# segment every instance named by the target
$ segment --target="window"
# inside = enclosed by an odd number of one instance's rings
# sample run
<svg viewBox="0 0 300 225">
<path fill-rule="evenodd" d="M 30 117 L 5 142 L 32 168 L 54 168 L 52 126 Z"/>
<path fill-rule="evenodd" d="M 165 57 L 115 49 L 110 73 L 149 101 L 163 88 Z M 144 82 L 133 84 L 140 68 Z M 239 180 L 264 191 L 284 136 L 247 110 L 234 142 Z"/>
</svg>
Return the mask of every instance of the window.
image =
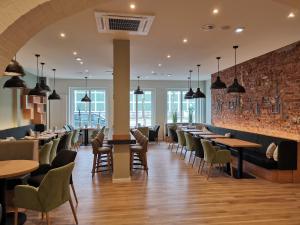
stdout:
<svg viewBox="0 0 300 225">
<path fill-rule="evenodd" d="M 70 110 L 70 120 L 71 124 L 75 127 L 81 127 L 86 126 L 91 127 L 95 127 L 98 125 L 103 126 L 107 125 L 106 112 L 106 91 L 99 89 L 89 89 L 87 92 L 88 96 L 91 98 L 91 102 L 81 102 L 81 100 L 86 94 L 86 90 L 82 89 L 71 89 Z"/>
<path fill-rule="evenodd" d="M 184 99 L 185 94 L 187 90 L 169 90 L 171 91 L 167 91 L 167 121 L 168 123 L 179 122 L 190 123 L 199 122 L 203 122 L 203 115 L 202 111 L 203 107 L 203 100 L 201 99 Z"/>
<path fill-rule="evenodd" d="M 144 94 L 142 95 L 136 95 L 135 96 L 134 91 L 130 91 L 130 125 L 131 127 L 138 126 L 151 126 L 153 121 L 153 100 L 153 91 L 149 90 L 144 90 Z"/>
</svg>

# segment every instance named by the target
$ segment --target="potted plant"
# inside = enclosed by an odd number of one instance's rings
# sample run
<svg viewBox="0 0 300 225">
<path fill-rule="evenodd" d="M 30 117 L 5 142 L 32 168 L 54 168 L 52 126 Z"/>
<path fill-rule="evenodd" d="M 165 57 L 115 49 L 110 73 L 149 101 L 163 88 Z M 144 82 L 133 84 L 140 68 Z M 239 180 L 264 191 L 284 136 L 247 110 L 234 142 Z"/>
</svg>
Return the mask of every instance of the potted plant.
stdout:
<svg viewBox="0 0 300 225">
<path fill-rule="evenodd" d="M 193 114 L 194 110 L 193 107 L 189 107 L 189 120 L 190 126 L 193 122 Z"/>
<path fill-rule="evenodd" d="M 173 112 L 172 117 L 173 123 L 177 123 L 177 112 L 175 112 L 177 111 Z"/>
</svg>

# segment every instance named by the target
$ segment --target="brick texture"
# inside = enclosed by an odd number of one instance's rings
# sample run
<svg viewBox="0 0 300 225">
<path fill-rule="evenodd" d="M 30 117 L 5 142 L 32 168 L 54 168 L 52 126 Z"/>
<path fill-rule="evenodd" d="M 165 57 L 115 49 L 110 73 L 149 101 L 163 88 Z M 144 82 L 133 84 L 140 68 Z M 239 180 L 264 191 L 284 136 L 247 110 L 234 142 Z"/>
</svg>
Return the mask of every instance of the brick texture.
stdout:
<svg viewBox="0 0 300 225">
<path fill-rule="evenodd" d="M 225 127 L 235 129 L 254 132 L 300 140 L 300 41 L 290 45 L 242 63 L 237 66 L 237 76 L 240 83 L 246 88 L 246 94 L 227 94 L 225 90 L 212 90 L 212 123 L 217 126 Z M 221 71 L 221 79 L 226 83 L 227 87 L 233 82 L 234 76 L 234 67 Z M 212 82 L 216 80 L 217 74 L 212 74 Z"/>
</svg>

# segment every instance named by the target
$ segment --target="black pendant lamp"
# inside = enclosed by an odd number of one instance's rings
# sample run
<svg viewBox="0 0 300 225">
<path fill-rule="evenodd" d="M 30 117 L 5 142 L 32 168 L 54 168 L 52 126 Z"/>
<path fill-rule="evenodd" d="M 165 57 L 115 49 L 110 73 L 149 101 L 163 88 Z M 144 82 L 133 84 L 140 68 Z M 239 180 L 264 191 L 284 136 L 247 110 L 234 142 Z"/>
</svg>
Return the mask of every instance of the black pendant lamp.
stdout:
<svg viewBox="0 0 300 225">
<path fill-rule="evenodd" d="M 51 69 L 53 70 L 54 78 L 54 84 L 52 93 L 48 96 L 48 100 L 60 100 L 61 99 L 60 96 L 56 93 L 55 86 L 55 75 L 56 69 Z"/>
<path fill-rule="evenodd" d="M 27 88 L 26 84 L 25 83 L 19 76 L 24 76 L 26 75 L 22 66 L 16 61 L 16 56 L 15 59 L 12 59 L 7 67 L 4 73 L 5 76 L 13 76 L 5 82 L 3 86 L 3 88 L 21 88 L 19 89 Z"/>
<path fill-rule="evenodd" d="M 88 97 L 87 92 L 87 77 L 85 77 L 86 83 L 86 92 L 85 96 L 81 99 L 81 102 L 91 102 L 91 99 Z"/>
<path fill-rule="evenodd" d="M 46 84 L 46 81 L 43 75 L 44 74 L 43 70 L 44 72 L 44 67 L 45 63 L 43 62 L 39 63 L 41 64 L 41 78 L 40 87 L 42 88 L 43 92 L 49 92 L 51 91 L 50 87 Z"/>
<path fill-rule="evenodd" d="M 241 86 L 238 82 L 236 70 L 236 51 L 238 47 L 239 46 L 233 46 L 233 47 L 235 50 L 235 76 L 233 84 L 228 87 L 227 92 L 228 93 L 245 93 L 245 89 L 242 85 Z"/>
<path fill-rule="evenodd" d="M 206 97 L 204 93 L 202 91 L 201 93 L 200 87 L 199 74 L 200 68 L 200 64 L 197 65 L 198 71 L 198 87 L 196 91 L 193 95 L 193 98 L 205 98 Z"/>
<path fill-rule="evenodd" d="M 192 99 L 194 94 L 194 93 L 191 86 L 191 82 L 192 72 L 194 71 L 190 70 L 189 71 L 190 75 L 188 79 L 188 84 L 189 90 L 185 95 L 184 99 Z"/>
<path fill-rule="evenodd" d="M 137 88 L 134 92 L 134 94 L 139 95 L 140 95 L 144 94 L 143 90 L 140 89 L 139 81 L 140 77 L 141 76 L 136 77 L 138 78 L 138 84 Z"/>
<path fill-rule="evenodd" d="M 227 88 L 225 83 L 221 81 L 220 76 L 219 68 L 219 64 L 221 57 L 216 57 L 216 58 L 218 61 L 218 73 L 216 81 L 212 83 L 211 88 L 212 89 L 225 89 Z"/>
<path fill-rule="evenodd" d="M 7 66 L 4 73 L 5 76 L 24 76 L 26 75 L 22 66 L 17 62 L 16 58 L 16 56 L 14 60 L 13 58 Z"/>
<path fill-rule="evenodd" d="M 37 82 L 35 87 L 29 91 L 28 95 L 37 96 L 45 96 L 45 92 L 44 94 L 43 91 L 40 85 L 39 80 L 39 59 L 40 55 L 38 54 L 34 55 L 36 56 L 37 62 Z"/>
</svg>

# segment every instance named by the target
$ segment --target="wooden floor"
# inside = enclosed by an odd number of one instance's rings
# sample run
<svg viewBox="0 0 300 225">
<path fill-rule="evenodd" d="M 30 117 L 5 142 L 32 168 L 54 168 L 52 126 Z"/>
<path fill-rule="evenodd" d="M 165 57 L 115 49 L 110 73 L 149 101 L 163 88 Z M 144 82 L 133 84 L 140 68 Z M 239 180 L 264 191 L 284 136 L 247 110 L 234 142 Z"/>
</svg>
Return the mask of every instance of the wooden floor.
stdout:
<svg viewBox="0 0 300 225">
<path fill-rule="evenodd" d="M 98 224 L 109 225 L 139 225 L 146 224 L 169 225 L 182 224 L 186 225 L 195 224 L 212 224 L 216 225 L 225 224 L 278 224 L 283 225 L 300 224 L 300 184 L 275 184 L 260 179 L 246 180 L 237 180 L 230 177 L 220 176 L 216 173 L 208 182 L 205 177 L 201 176 L 177 155 L 169 151 L 166 144 L 162 143 L 158 145 L 152 143 L 148 154 L 149 168 L 149 173 L 148 177 L 141 171 L 134 173 L 133 181 L 129 183 L 117 184 L 112 184 L 110 175 L 96 175 L 93 181 L 90 173 L 92 165 L 92 154 L 89 148 L 81 148 L 78 154 L 76 167 L 73 176 L 79 199 L 79 204 L 77 209 L 79 224 L 86 225 L 94 225 Z M 74 224 L 69 204 L 67 203 L 51 213 L 52 224 L 63 225 Z M 26 225 L 47 224 L 41 220 L 40 213 L 27 211 L 28 219 Z"/>
</svg>

